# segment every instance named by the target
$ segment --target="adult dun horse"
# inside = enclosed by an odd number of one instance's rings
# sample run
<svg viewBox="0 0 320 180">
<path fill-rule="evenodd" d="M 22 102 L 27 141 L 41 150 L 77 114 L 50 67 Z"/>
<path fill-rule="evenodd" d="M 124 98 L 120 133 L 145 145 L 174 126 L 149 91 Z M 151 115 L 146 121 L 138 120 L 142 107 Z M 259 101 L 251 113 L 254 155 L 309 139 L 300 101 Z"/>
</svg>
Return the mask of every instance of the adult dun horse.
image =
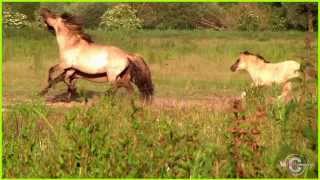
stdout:
<svg viewBox="0 0 320 180">
<path fill-rule="evenodd" d="M 93 42 L 89 35 L 84 33 L 82 27 L 82 22 L 78 17 L 65 13 L 58 15 L 45 8 L 40 10 L 40 14 L 49 31 L 52 31 L 56 36 L 58 44 L 60 56 L 60 63 L 50 68 L 49 72 L 48 85 L 41 93 L 43 95 L 55 84 L 63 80 L 68 85 L 69 99 L 75 92 L 75 80 L 81 78 L 96 82 L 111 82 L 114 88 L 125 87 L 130 93 L 133 89 L 131 82 L 136 85 L 139 90 L 144 101 L 151 102 L 154 90 L 150 70 L 141 56 L 129 53 L 117 47 L 97 44 Z M 57 76 L 53 74 L 58 74 Z"/>
</svg>

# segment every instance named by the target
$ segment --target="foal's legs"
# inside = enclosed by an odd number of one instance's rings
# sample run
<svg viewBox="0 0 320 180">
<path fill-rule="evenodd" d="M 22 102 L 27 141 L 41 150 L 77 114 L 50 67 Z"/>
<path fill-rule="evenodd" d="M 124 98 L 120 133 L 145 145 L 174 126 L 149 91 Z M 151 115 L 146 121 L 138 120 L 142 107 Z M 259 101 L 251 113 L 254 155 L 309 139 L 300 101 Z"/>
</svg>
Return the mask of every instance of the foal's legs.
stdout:
<svg viewBox="0 0 320 180">
<path fill-rule="evenodd" d="M 285 82 L 282 88 L 282 92 L 280 96 L 278 96 L 279 99 L 283 99 L 285 102 L 289 102 L 292 98 L 292 83 L 288 81 L 286 82 Z"/>
</svg>

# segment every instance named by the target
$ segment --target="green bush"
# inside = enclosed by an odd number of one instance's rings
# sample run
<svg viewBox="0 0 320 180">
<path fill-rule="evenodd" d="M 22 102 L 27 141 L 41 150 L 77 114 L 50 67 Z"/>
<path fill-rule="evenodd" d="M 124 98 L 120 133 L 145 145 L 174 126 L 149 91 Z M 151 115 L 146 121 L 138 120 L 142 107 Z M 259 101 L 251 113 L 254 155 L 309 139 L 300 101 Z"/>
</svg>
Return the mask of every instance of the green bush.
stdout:
<svg viewBox="0 0 320 180">
<path fill-rule="evenodd" d="M 287 30 L 287 19 L 285 17 L 273 16 L 271 18 L 271 30 L 274 31 L 282 31 Z"/>
<path fill-rule="evenodd" d="M 19 28 L 19 29 L 29 25 L 29 22 L 27 20 L 27 16 L 24 14 L 17 12 L 12 11 L 11 8 L 5 8 L 3 12 L 3 24 L 5 28 L 11 27 L 15 28 Z"/>
<path fill-rule="evenodd" d="M 270 17 L 269 24 L 270 30 L 275 31 L 283 31 L 288 29 L 288 26 L 289 22 L 285 12 L 284 8 L 273 8 Z"/>
<path fill-rule="evenodd" d="M 142 22 L 136 15 L 137 11 L 130 6 L 128 5 L 123 4 L 115 6 L 109 10 L 106 11 L 101 17 L 101 21 L 99 25 L 102 29 L 113 30 L 119 29 L 130 30 L 138 29 L 142 27 Z"/>
<path fill-rule="evenodd" d="M 243 12 L 240 17 L 238 21 L 238 30 L 245 31 L 254 31 L 259 30 L 259 26 L 260 22 L 259 16 L 258 16 L 252 11 L 248 11 L 250 12 Z"/>
</svg>

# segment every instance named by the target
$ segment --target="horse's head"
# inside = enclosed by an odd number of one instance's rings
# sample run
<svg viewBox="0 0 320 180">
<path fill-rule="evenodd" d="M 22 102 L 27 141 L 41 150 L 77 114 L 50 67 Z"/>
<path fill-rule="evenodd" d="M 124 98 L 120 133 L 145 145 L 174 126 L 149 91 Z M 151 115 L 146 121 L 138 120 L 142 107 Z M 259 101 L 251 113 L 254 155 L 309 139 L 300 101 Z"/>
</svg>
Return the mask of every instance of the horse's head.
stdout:
<svg viewBox="0 0 320 180">
<path fill-rule="evenodd" d="M 80 18 L 72 15 L 68 13 L 64 13 L 60 15 L 54 13 L 48 9 L 44 8 L 43 7 L 40 11 L 40 14 L 44 22 L 49 30 L 58 30 L 62 32 L 65 31 L 80 31 L 82 28 L 82 22 Z"/>
<path fill-rule="evenodd" d="M 230 67 L 230 70 L 234 72 L 236 71 L 243 70 L 247 68 L 247 64 L 248 58 L 251 58 L 248 56 L 252 55 L 248 52 L 247 51 L 240 53 L 240 54 L 238 58 L 234 64 Z"/>
<path fill-rule="evenodd" d="M 75 20 L 74 16 L 70 15 L 66 13 L 59 15 L 53 12 L 46 8 L 42 8 L 40 11 L 40 15 L 45 23 L 49 30 L 53 30 L 51 29 L 62 31 L 67 29 L 66 26 L 72 22 L 73 24 Z M 79 25 L 79 23 L 74 23 L 77 25 Z"/>
<path fill-rule="evenodd" d="M 236 61 L 230 68 L 231 71 L 234 72 L 238 70 L 238 66 L 240 61 L 240 59 L 237 59 Z"/>
<path fill-rule="evenodd" d="M 49 31 L 57 32 L 67 34 L 76 34 L 80 37 L 86 41 L 90 43 L 93 42 L 90 37 L 90 36 L 84 33 L 83 33 L 82 29 L 83 21 L 80 17 L 72 15 L 68 13 L 64 13 L 60 15 L 58 15 L 45 8 L 40 9 L 40 14 Z"/>
<path fill-rule="evenodd" d="M 243 51 L 245 52 L 241 52 L 238 58 L 234 64 L 230 67 L 231 71 L 236 72 L 234 71 L 243 70 L 247 69 L 247 67 L 253 64 L 264 63 L 270 63 L 270 62 L 266 60 L 261 56 L 260 55 L 251 53 L 247 51 Z"/>
<path fill-rule="evenodd" d="M 54 31 L 57 24 L 57 20 L 58 16 L 54 13 L 50 11 L 50 10 L 46 8 L 42 8 L 41 10 L 40 8 L 40 15 L 42 18 L 45 24 L 49 31 L 54 33 L 56 31 Z"/>
</svg>

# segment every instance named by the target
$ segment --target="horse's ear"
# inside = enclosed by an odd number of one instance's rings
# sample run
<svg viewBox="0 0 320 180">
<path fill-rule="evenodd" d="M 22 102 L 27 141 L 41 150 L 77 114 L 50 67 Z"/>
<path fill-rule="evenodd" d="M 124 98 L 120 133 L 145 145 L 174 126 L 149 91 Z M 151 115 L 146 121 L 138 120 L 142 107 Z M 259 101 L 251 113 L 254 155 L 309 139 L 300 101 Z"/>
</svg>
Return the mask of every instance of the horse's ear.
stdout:
<svg viewBox="0 0 320 180">
<path fill-rule="evenodd" d="M 72 19 L 74 17 L 69 13 L 66 12 L 60 15 L 62 16 L 59 16 L 63 19 L 67 21 Z"/>
<path fill-rule="evenodd" d="M 44 17 L 42 18 L 51 17 L 56 17 L 56 14 L 49 10 L 50 9 L 45 8 L 41 8 L 39 12 L 40 14 L 40 16 Z"/>
<path fill-rule="evenodd" d="M 40 11 L 40 15 L 47 13 L 51 13 L 51 11 L 47 8 L 41 8 Z"/>
<path fill-rule="evenodd" d="M 70 24 L 79 25 L 77 26 L 82 26 L 83 24 L 83 19 L 81 17 L 74 15 L 73 15 L 69 13 L 62 13 L 60 17 L 66 22 Z"/>
<path fill-rule="evenodd" d="M 245 51 L 241 53 L 247 55 L 251 54 L 247 49 L 246 51 Z"/>
</svg>

